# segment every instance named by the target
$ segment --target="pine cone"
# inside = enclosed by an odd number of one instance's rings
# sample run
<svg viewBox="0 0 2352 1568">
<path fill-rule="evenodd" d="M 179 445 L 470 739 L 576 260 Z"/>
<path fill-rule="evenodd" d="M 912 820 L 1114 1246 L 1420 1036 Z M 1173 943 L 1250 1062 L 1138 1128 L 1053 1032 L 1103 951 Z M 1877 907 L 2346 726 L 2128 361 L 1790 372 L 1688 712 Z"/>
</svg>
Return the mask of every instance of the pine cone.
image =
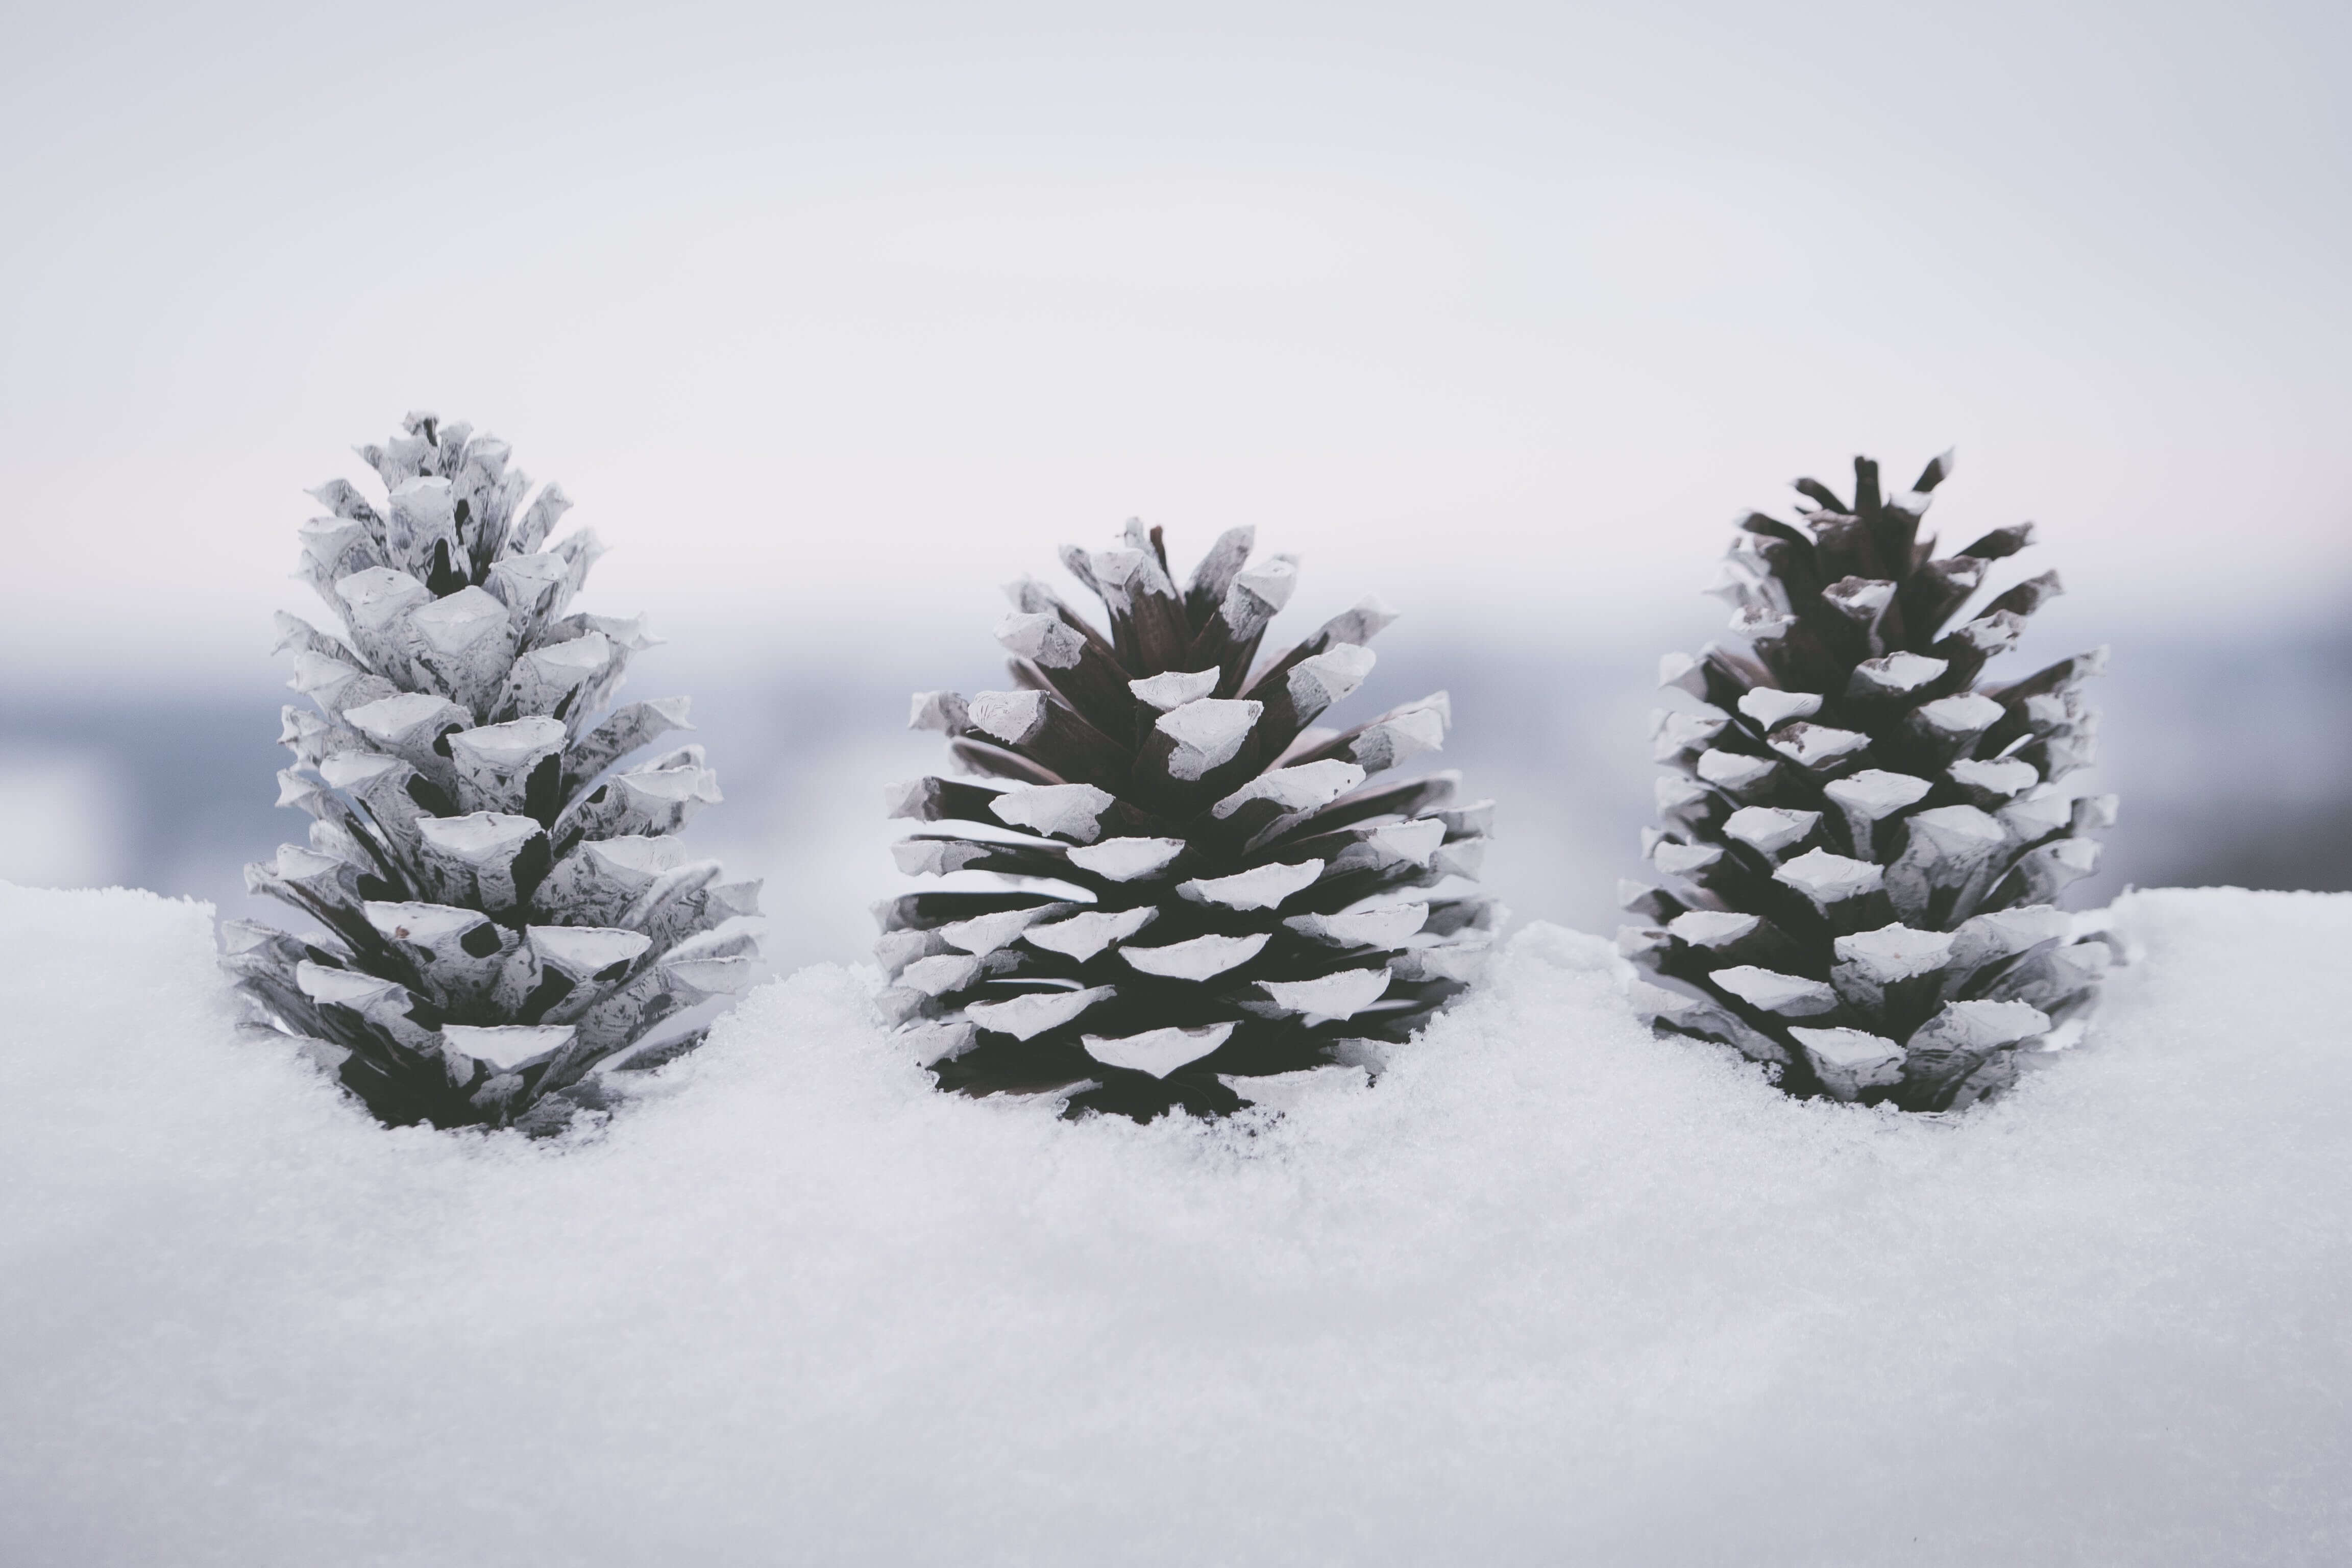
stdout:
<svg viewBox="0 0 2352 1568">
<path fill-rule="evenodd" d="M 880 905 L 879 959 L 893 982 L 880 1000 L 947 1089 L 1064 1093 L 1070 1115 L 1102 1110 L 1146 1120 L 1178 1108 L 1207 1117 L 1249 1105 L 1231 1082 L 1344 1062 L 1369 1065 L 1464 985 L 1494 912 L 1475 881 L 1491 805 L 1447 808 L 1458 779 L 1449 773 L 1368 786 L 1367 776 L 1440 746 L 1450 715 L 1443 692 L 1343 732 L 1309 726 L 1370 673 L 1369 638 L 1392 617 L 1370 599 L 1250 674 L 1265 627 L 1292 593 L 1297 563 L 1285 555 L 1248 567 L 1254 530 L 1228 531 L 1180 590 L 1158 531 L 1129 523 L 1121 547 L 1091 553 L 1066 547 L 1065 566 L 1104 601 L 1108 637 L 1034 579 L 1011 585 L 1014 611 L 998 627 L 1017 690 L 917 696 L 912 725 L 945 731 L 959 764 L 1004 784 L 929 777 L 893 787 L 892 815 L 944 825 L 895 847 L 908 873 L 994 872 L 996 889 L 914 893 Z"/>
<path fill-rule="evenodd" d="M 348 643 L 282 615 L 280 648 L 295 652 L 294 687 L 319 710 L 286 707 L 282 737 L 298 765 L 280 773 L 281 801 L 312 816 L 309 847 L 282 846 L 274 863 L 248 867 L 247 886 L 301 909 L 330 933 L 299 938 L 253 922 L 227 922 L 226 963 L 271 1022 L 300 1037 L 386 1124 L 511 1125 L 545 1134 L 606 1099 L 596 1066 L 651 1067 L 699 1042 L 698 1033 L 633 1052 L 666 1017 L 739 986 L 755 954 L 757 883 L 722 884 L 717 862 L 689 860 L 672 835 L 719 791 L 698 745 L 612 773 L 613 763 L 688 722 L 685 698 L 634 702 L 602 714 L 634 653 L 651 646 L 636 620 L 564 613 L 602 547 L 589 530 L 547 540 L 570 501 L 551 484 L 519 510 L 530 484 L 500 441 L 419 412 L 385 447 L 361 447 L 390 495 L 382 511 L 342 479 L 311 492 L 335 514 L 304 525 L 304 575 L 342 618 Z"/>
<path fill-rule="evenodd" d="M 1626 908 L 1654 923 L 1620 937 L 1627 954 L 1663 983 L 1638 987 L 1638 1002 L 1662 1028 L 1730 1044 L 1777 1069 L 1789 1090 L 1935 1111 L 1969 1103 L 2011 1080 L 2021 1053 L 2051 1049 L 2077 1034 L 2111 954 L 2053 904 L 2061 889 L 2095 868 L 2098 846 L 2084 834 L 2113 822 L 2114 797 L 2070 799 L 2056 785 L 2092 757 L 2095 722 L 2075 688 L 2104 666 L 2104 649 L 2006 684 L 1978 684 L 1986 662 L 2016 643 L 2027 616 L 2061 589 L 2054 573 L 2014 584 L 1954 626 L 1990 565 L 2031 542 L 2031 524 L 2000 529 L 1942 559 L 1917 532 L 1932 490 L 1951 472 L 1949 454 L 1930 463 L 1908 495 L 1882 499 L 1875 463 L 1858 458 L 1851 505 L 1816 480 L 1798 480 L 1804 530 L 1754 513 L 1743 521 L 1723 585 L 1744 644 L 1666 658 L 1661 679 L 1703 705 L 1657 715 L 1656 758 L 1681 772 L 1658 782 L 1664 829 L 1648 835 L 1648 858 L 1681 891 L 1630 887 Z"/>
</svg>

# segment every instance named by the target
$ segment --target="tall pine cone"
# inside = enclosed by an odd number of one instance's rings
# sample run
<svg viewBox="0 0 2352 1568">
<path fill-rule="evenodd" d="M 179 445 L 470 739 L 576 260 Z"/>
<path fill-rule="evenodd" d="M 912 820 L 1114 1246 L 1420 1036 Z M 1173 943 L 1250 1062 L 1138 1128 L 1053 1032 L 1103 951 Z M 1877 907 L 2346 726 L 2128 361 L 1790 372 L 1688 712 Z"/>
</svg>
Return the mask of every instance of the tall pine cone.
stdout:
<svg viewBox="0 0 2352 1568">
<path fill-rule="evenodd" d="M 1494 912 L 1475 881 L 1491 806 L 1448 807 L 1458 780 L 1452 773 L 1368 785 L 1368 776 L 1440 746 L 1450 715 L 1442 692 L 1340 733 L 1311 722 L 1363 681 L 1374 661 L 1366 641 L 1392 617 L 1370 599 L 1251 672 L 1265 627 L 1292 593 L 1297 563 L 1283 555 L 1249 567 L 1254 530 L 1229 530 L 1180 589 L 1158 531 L 1129 523 L 1120 547 L 1094 552 L 1065 548 L 1064 564 L 1105 604 L 1108 637 L 1034 579 L 1009 588 L 1015 609 L 998 627 L 1017 689 L 963 698 L 941 691 L 916 697 L 913 726 L 944 731 L 959 764 L 1002 784 L 932 777 L 893 787 L 893 815 L 943 825 L 895 847 L 908 873 L 994 872 L 996 889 L 916 892 L 883 904 L 878 957 L 893 981 L 881 1000 L 948 1089 L 1064 1093 L 1069 1112 L 1225 1114 L 1249 1104 L 1232 1082 L 1337 1063 L 1376 1065 L 1381 1043 L 1399 1040 L 1464 984 Z"/>
<path fill-rule="evenodd" d="M 2021 1053 L 2053 1048 L 2078 1031 L 2111 954 L 2053 904 L 2061 889 L 2095 868 L 2098 845 L 2083 835 L 2113 822 L 2114 797 L 2070 799 L 2057 784 L 2092 756 L 2095 721 L 2075 689 L 2104 666 L 2105 650 L 2068 659 L 2010 684 L 1978 684 L 1987 662 L 2016 643 L 2027 616 L 2061 589 L 2054 573 L 2017 584 L 1959 620 L 1991 564 L 2028 544 L 2032 524 L 2000 529 L 1941 559 L 1918 531 L 1931 492 L 1951 471 L 1949 454 L 1929 464 L 1908 495 L 1882 498 L 1875 463 L 1858 458 L 1851 504 L 1814 479 L 1798 480 L 1803 529 L 1755 513 L 1743 520 L 1723 586 L 1744 645 L 1667 658 L 1661 677 L 1703 705 L 1658 715 L 1656 757 L 1681 773 L 1658 781 L 1664 829 L 1648 835 L 1649 859 L 1680 891 L 1632 887 L 1626 908 L 1654 923 L 1622 933 L 1624 951 L 1663 983 L 1638 988 L 1639 1002 L 1661 1027 L 1726 1043 L 1776 1068 L 1789 1090 L 1933 1111 L 1966 1104 L 2010 1081 Z"/>
<path fill-rule="evenodd" d="M 519 510 L 530 483 L 499 440 L 415 413 L 388 446 L 360 448 L 389 492 L 382 510 L 341 479 L 311 492 L 335 514 L 304 525 L 304 575 L 341 618 L 348 642 L 282 615 L 280 647 L 295 651 L 293 687 L 318 708 L 286 707 L 282 737 L 298 765 L 280 773 L 281 801 L 312 816 L 309 847 L 282 846 L 274 862 L 247 868 L 247 884 L 314 917 L 330 934 L 299 938 L 243 921 L 226 926 L 226 964 L 271 1022 L 311 1041 L 313 1051 L 386 1124 L 512 1125 L 548 1133 L 606 1098 L 592 1070 L 639 1045 L 667 1016 L 739 986 L 755 954 L 757 883 L 722 884 L 717 862 L 689 859 L 672 834 L 719 791 L 697 745 L 614 773 L 613 764 L 688 721 L 685 698 L 634 702 L 602 715 L 633 654 L 651 646 L 636 620 L 564 613 L 602 547 L 586 529 L 546 543 L 569 500 L 551 484 Z M 698 1043 L 698 1032 L 636 1053 L 615 1066 L 649 1067 Z"/>
</svg>

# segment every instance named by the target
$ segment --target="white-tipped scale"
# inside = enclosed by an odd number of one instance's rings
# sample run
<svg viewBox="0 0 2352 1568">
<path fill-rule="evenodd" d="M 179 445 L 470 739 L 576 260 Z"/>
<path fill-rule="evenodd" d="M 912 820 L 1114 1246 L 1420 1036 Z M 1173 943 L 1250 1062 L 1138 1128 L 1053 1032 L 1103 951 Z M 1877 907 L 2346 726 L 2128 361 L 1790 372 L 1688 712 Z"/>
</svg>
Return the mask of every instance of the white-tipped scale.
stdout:
<svg viewBox="0 0 2352 1568">
<path fill-rule="evenodd" d="M 1707 746 L 1729 723 L 1729 716 L 1711 708 L 1701 712 L 1661 708 L 1653 711 L 1654 761 L 1668 762 Z"/>
<path fill-rule="evenodd" d="M 1980 733 L 2000 721 L 2005 710 L 1999 702 L 1978 692 L 1967 692 L 1924 704 L 1914 711 L 1917 721 L 1933 733 L 1954 740 Z"/>
<path fill-rule="evenodd" d="M 937 937 L 950 946 L 969 954 L 985 955 L 1015 942 L 1027 928 L 1067 905 L 1048 905 L 994 912 L 936 927 Z"/>
<path fill-rule="evenodd" d="M 1652 847 L 1649 858 L 1662 874 L 1673 877 L 1687 877 L 1708 868 L 1719 862 L 1725 852 L 1722 847 L 1714 845 L 1692 845 L 1661 837 Z"/>
<path fill-rule="evenodd" d="M 1157 918 L 1157 911 L 1147 907 L 1120 911 L 1087 911 L 1047 924 L 1032 926 L 1023 933 L 1023 940 L 1033 947 L 1061 953 L 1083 963 L 1138 933 Z"/>
<path fill-rule="evenodd" d="M 1849 695 L 1872 699 L 1898 697 L 1932 684 L 1950 668 L 1948 661 L 1906 651 L 1900 651 L 1863 662 L 1856 667 L 1850 679 Z"/>
<path fill-rule="evenodd" d="M 1711 748 L 1700 753 L 1695 765 L 1697 777 L 1709 784 L 1736 795 L 1759 786 L 1774 773 L 1780 764 L 1770 759 Z"/>
<path fill-rule="evenodd" d="M 1759 687 L 1740 696 L 1738 705 L 1743 714 L 1769 731 L 1795 719 L 1810 718 L 1820 710 L 1823 700 L 1820 694 Z"/>
<path fill-rule="evenodd" d="M 1791 1027 L 1789 1032 L 1800 1044 L 1825 1090 L 1837 1100 L 1853 1100 L 1867 1089 L 1893 1084 L 1899 1079 L 1905 1055 L 1904 1047 L 1893 1040 L 1859 1029 Z"/>
<path fill-rule="evenodd" d="M 1948 771 L 1958 783 L 1988 797 L 2007 798 L 2020 795 L 2042 784 L 2042 773 L 2030 763 L 2015 759 L 1964 760 L 1954 763 Z"/>
<path fill-rule="evenodd" d="M 1047 669 L 1066 669 L 1078 664 L 1087 644 L 1083 636 L 1055 615 L 1014 612 L 1000 622 L 994 632 L 1001 645 L 1017 657 L 1026 658 Z"/>
<path fill-rule="evenodd" d="M 1747 806 L 1732 813 L 1724 825 L 1724 833 L 1768 856 L 1775 856 L 1808 837 L 1819 824 L 1821 814 L 1817 812 L 1778 807 Z"/>
<path fill-rule="evenodd" d="M 1287 674 L 1286 686 L 1295 710 L 1303 713 L 1318 713 L 1356 691 L 1368 677 L 1377 659 L 1372 649 L 1360 644 L 1339 643 L 1319 654 L 1305 658 Z"/>
<path fill-rule="evenodd" d="M 953 874 L 997 852 L 1000 847 L 983 842 L 935 838 L 911 838 L 894 841 L 890 847 L 895 866 L 900 873 L 912 876 Z"/>
<path fill-rule="evenodd" d="M 1175 862 L 1187 848 L 1183 839 L 1146 837 L 1118 837 L 1068 850 L 1066 858 L 1074 867 L 1116 882 L 1132 881 L 1156 874 Z"/>
<path fill-rule="evenodd" d="M 1379 1003 L 1391 986 L 1391 977 L 1386 967 L 1345 971 L 1310 980 L 1292 982 L 1260 982 L 1260 987 L 1281 1010 L 1299 1015 L 1308 1026 L 1352 1017 Z"/>
<path fill-rule="evenodd" d="M 1217 668 L 1213 668 L 1197 672 L 1167 671 L 1158 676 L 1129 681 L 1129 689 L 1139 701 L 1156 711 L 1167 713 L 1210 696 L 1214 690 L 1222 673 Z"/>
<path fill-rule="evenodd" d="M 1328 805 L 1363 783 L 1368 774 L 1362 766 L 1333 759 L 1278 769 L 1258 776 L 1213 805 L 1212 816 L 1222 821 L 1253 800 L 1268 800 L 1287 815 Z"/>
<path fill-rule="evenodd" d="M 934 998 L 962 989 L 980 978 L 985 972 L 982 959 L 968 954 L 939 954 L 918 959 L 907 964 L 897 976 L 897 984 Z"/>
<path fill-rule="evenodd" d="M 1724 949 L 1753 934 L 1762 924 L 1759 917 L 1733 911 L 1694 910 L 1678 915 L 1665 927 L 1675 938 L 1690 945 L 1711 950 Z"/>
<path fill-rule="evenodd" d="M 1194 782 L 1237 756 L 1265 706 L 1256 700 L 1204 699 L 1189 701 L 1161 715 L 1154 728 L 1173 743 L 1166 766 L 1171 778 L 1184 782 Z"/>
<path fill-rule="evenodd" d="M 1719 968 L 1709 976 L 1716 984 L 1761 1010 L 1790 1017 L 1815 1016 L 1837 1009 L 1841 1001 L 1832 988 L 1822 981 L 1785 973 L 1749 964 Z"/>
<path fill-rule="evenodd" d="M 1033 690 L 980 692 L 969 704 L 970 726 L 994 741 L 1009 745 L 1019 744 L 1032 738 L 1045 723 L 1047 700 L 1043 693 Z"/>
<path fill-rule="evenodd" d="M 1819 769 L 1865 750 L 1870 742 L 1867 735 L 1860 732 L 1800 721 L 1775 731 L 1766 742 L 1774 750 L 1806 769 Z"/>
<path fill-rule="evenodd" d="M 1946 965 L 1954 941 L 1952 934 L 1912 929 L 1897 922 L 1873 931 L 1836 937 L 1832 947 L 1837 961 L 1865 979 L 1882 986 L 1931 973 Z"/>
<path fill-rule="evenodd" d="M 1915 1033 L 1908 1043 L 1910 1051 L 1936 1050 L 1974 1055 L 2032 1039 L 2048 1031 L 2051 1023 L 2047 1016 L 2027 1003 L 2015 1001 L 1971 1000 L 1950 1003 Z"/>
<path fill-rule="evenodd" d="M 1093 1005 L 1115 994 L 1114 987 L 1101 986 L 1081 990 L 1030 993 L 1001 1001 L 967 1004 L 965 1015 L 983 1030 L 1009 1034 L 1024 1041 L 1074 1020 Z"/>
<path fill-rule="evenodd" d="M 1296 864 L 1270 863 L 1223 878 L 1191 879 L 1178 885 L 1177 892 L 1188 900 L 1216 905 L 1239 910 L 1275 909 L 1290 897 L 1314 884 L 1325 868 L 1325 860 L 1312 859 Z"/>
<path fill-rule="evenodd" d="M 1798 890 L 1822 908 L 1882 889 L 1885 869 L 1875 863 L 1845 857 L 1817 847 L 1783 863 L 1774 870 L 1774 879 Z"/>
<path fill-rule="evenodd" d="M 508 1070 L 540 1058 L 550 1057 L 572 1046 L 579 1034 L 575 1025 L 444 1026 L 441 1032 L 448 1045 L 469 1058 L 483 1062 L 495 1070 Z"/>
<path fill-rule="evenodd" d="M 908 729 L 940 731 L 952 736 L 971 726 L 969 705 L 960 694 L 950 691 L 916 692 L 911 699 Z"/>
<path fill-rule="evenodd" d="M 1270 939 L 1266 932 L 1237 936 L 1206 935 L 1163 946 L 1149 948 L 1121 947 L 1120 955 L 1131 967 L 1150 974 L 1201 982 L 1234 968 L 1255 957 Z"/>
<path fill-rule="evenodd" d="M 1121 1037 L 1081 1036 L 1081 1043 L 1090 1057 L 1107 1066 L 1147 1073 L 1158 1079 L 1214 1052 L 1223 1045 L 1237 1026 L 1225 1022 L 1194 1028 L 1165 1027 Z"/>
<path fill-rule="evenodd" d="M 1332 914 L 1309 914 L 1286 918 L 1285 925 L 1310 940 L 1339 948 L 1399 949 L 1427 922 L 1429 906 L 1424 902 L 1396 902 L 1359 908 Z"/>
<path fill-rule="evenodd" d="M 1117 803 L 1112 795 L 1093 784 L 1015 784 L 989 801 L 989 811 L 1007 825 L 1084 845 L 1094 843 L 1100 834 L 1100 817 Z"/>
</svg>

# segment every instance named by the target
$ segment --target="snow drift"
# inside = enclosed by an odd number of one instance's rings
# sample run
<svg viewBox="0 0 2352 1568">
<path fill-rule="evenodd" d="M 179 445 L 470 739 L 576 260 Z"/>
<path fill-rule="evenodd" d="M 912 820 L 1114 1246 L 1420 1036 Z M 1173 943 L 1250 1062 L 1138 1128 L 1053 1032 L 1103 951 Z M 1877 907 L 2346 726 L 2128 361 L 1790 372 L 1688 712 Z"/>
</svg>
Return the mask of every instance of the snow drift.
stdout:
<svg viewBox="0 0 2352 1568">
<path fill-rule="evenodd" d="M 2352 897 L 2211 891 L 2137 894 L 2117 910 L 2143 961 L 2118 973 L 2089 1044 L 1953 1122 L 1782 1098 L 1726 1049 L 1651 1038 L 1614 994 L 1601 942 L 1538 925 L 1511 942 L 1488 989 L 1402 1051 L 1378 1086 L 1331 1073 L 1287 1110 L 1228 1126 L 1055 1121 L 1050 1106 L 939 1096 L 871 1019 L 867 974 L 821 967 L 762 989 L 602 1134 L 540 1146 L 512 1136 L 383 1131 L 291 1054 L 236 1034 L 205 908 L 133 893 L 0 891 L 0 1558 L 13 1564 L 710 1563 L 2336 1561 L 2352 1540 Z"/>
</svg>

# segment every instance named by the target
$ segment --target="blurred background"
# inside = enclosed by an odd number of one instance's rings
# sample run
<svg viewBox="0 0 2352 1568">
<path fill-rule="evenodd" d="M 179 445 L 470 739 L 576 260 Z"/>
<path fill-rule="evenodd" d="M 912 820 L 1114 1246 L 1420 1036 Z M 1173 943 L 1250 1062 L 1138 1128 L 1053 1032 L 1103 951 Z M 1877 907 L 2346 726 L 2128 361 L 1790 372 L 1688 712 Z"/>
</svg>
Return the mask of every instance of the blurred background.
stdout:
<svg viewBox="0 0 2352 1568">
<path fill-rule="evenodd" d="M 1741 509 L 1780 510 L 1801 472 L 1844 486 L 1856 451 L 1905 479 L 1946 446 L 1960 454 L 1933 520 L 1953 542 L 2030 517 L 2042 540 L 2018 565 L 2066 577 L 2015 669 L 2109 643 L 2102 784 L 2126 795 L 2094 900 L 2129 883 L 2352 887 L 2352 8 L 2323 4 L 1317 5 L 106 5 L 11 9 L 0 88 L 0 878 L 49 886 L 126 882 L 247 909 L 237 869 L 305 826 L 272 805 L 280 685 L 269 612 L 326 616 L 289 578 L 309 486 L 365 470 L 349 450 L 425 406 L 501 434 L 610 545 L 583 607 L 648 613 L 669 644 L 636 663 L 632 696 L 688 692 L 729 796 L 690 836 L 768 884 L 780 965 L 864 953 L 866 902 L 893 889 L 879 784 L 934 767 L 938 740 L 902 730 L 909 689 L 997 687 L 998 584 L 1138 517 L 1164 525 L 1183 564 L 1234 523 L 1305 559 L 1292 636 L 1370 591 L 1404 613 L 1344 718 L 1447 687 L 1469 792 L 1504 804 L 1492 876 L 1517 913 L 1606 931 L 1651 802 L 1644 722 L 1659 654 L 1718 635 L 1723 607 L 1700 595 Z"/>
</svg>

